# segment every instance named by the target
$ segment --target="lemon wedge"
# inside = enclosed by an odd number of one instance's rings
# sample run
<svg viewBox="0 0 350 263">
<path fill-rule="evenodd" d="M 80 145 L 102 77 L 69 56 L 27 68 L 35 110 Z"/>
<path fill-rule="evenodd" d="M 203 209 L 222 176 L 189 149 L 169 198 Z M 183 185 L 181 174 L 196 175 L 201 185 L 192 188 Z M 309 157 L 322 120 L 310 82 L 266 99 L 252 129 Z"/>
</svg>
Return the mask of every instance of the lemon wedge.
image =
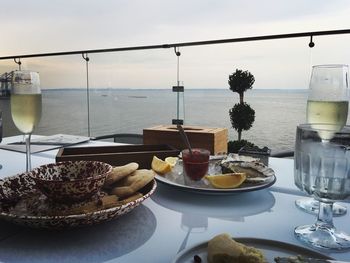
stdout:
<svg viewBox="0 0 350 263">
<path fill-rule="evenodd" d="M 178 157 L 166 157 L 165 160 L 165 162 L 169 163 L 172 168 L 175 166 L 178 160 Z"/>
<path fill-rule="evenodd" d="M 211 175 L 213 176 L 207 175 L 205 177 L 210 183 L 213 187 L 223 189 L 235 188 L 239 186 L 244 182 L 246 178 L 246 174 L 244 173 L 228 173 L 230 174 Z"/>
<path fill-rule="evenodd" d="M 170 172 L 172 168 L 171 169 L 171 165 L 167 162 L 162 160 L 155 156 L 153 156 L 152 163 L 151 162 L 151 167 L 156 173 L 163 174 Z"/>
</svg>

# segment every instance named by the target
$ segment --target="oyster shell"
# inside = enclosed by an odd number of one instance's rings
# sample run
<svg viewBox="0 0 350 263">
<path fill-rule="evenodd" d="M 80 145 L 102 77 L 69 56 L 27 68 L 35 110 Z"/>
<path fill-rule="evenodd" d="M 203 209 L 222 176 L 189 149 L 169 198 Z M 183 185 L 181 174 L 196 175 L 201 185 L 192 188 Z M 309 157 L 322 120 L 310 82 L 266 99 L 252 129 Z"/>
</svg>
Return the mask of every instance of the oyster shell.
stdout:
<svg viewBox="0 0 350 263">
<path fill-rule="evenodd" d="M 249 183 L 254 184 L 267 182 L 273 179 L 275 175 L 273 170 L 262 163 L 258 161 L 259 160 L 248 156 L 240 156 L 236 154 L 232 154 L 234 155 L 229 155 L 220 162 L 220 166 L 223 173 L 246 173 L 246 177 L 245 183 Z"/>
</svg>

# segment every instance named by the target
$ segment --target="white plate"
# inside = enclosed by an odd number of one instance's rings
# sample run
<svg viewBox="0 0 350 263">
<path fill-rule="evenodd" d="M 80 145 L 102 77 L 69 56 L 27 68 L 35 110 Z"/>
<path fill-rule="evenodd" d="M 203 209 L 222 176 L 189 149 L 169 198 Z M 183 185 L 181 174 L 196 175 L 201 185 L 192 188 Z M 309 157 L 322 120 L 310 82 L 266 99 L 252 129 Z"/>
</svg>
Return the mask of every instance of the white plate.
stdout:
<svg viewBox="0 0 350 263">
<path fill-rule="evenodd" d="M 271 168 L 265 166 L 264 172 L 268 173 L 268 178 L 263 182 L 255 184 L 242 184 L 239 188 L 225 189 L 219 189 L 211 187 L 210 185 L 205 183 L 203 178 L 198 184 L 194 185 L 187 185 L 184 183 L 182 171 L 182 163 L 183 162 L 179 161 L 174 168 L 172 172 L 165 175 L 166 176 L 157 175 L 155 177 L 157 181 L 180 190 L 186 191 L 203 194 L 223 195 L 227 195 L 239 193 L 244 192 L 254 191 L 266 188 L 272 185 L 276 182 L 276 178 L 274 172 Z M 216 172 L 212 168 L 216 160 L 210 161 L 209 174 L 213 174 Z"/>
<path fill-rule="evenodd" d="M 250 246 L 257 248 L 263 251 L 265 257 L 268 262 L 274 262 L 274 258 L 278 256 L 282 257 L 298 255 L 301 255 L 306 257 L 322 259 L 333 259 L 329 257 L 312 250 L 294 245 L 282 242 L 271 240 L 251 238 L 235 238 L 236 241 L 244 244 Z M 201 263 L 207 263 L 207 250 L 208 242 L 203 242 L 180 252 L 172 262 L 173 263 L 193 263 L 194 254 L 200 256 L 202 260 Z"/>
</svg>

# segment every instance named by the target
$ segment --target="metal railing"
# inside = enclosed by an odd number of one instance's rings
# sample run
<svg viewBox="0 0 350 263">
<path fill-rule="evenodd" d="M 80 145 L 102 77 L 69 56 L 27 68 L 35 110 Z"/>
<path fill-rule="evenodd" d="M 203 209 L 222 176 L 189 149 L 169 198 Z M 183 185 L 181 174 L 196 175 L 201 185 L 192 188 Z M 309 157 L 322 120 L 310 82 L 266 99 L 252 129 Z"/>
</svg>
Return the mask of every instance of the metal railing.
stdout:
<svg viewBox="0 0 350 263">
<path fill-rule="evenodd" d="M 162 49 L 183 47 L 194 46 L 209 45 L 230 43 L 243 42 L 255 41 L 270 40 L 281 39 L 294 38 L 309 37 L 311 41 L 307 44 L 312 48 L 314 45 L 314 38 L 312 37 L 318 36 L 333 35 L 350 34 L 350 29 L 343 29 L 341 30 L 315 31 L 294 33 L 280 34 L 270 35 L 256 36 L 236 38 L 222 39 L 201 41 L 187 42 L 176 43 L 168 44 L 164 44 L 141 46 L 134 46 L 117 48 L 95 49 L 72 51 L 58 52 L 44 53 L 28 54 L 16 55 L 4 56 L 0 57 L 0 60 L 15 59 L 16 64 L 20 63 L 20 59 L 27 58 L 41 57 L 58 56 L 72 55 L 81 54 L 85 55 L 95 53 L 117 52 L 128 51 L 140 50 L 155 49 Z"/>
<path fill-rule="evenodd" d="M 63 56 L 76 55 L 81 55 L 86 65 L 86 90 L 87 94 L 88 136 L 90 136 L 90 121 L 89 98 L 89 59 L 88 55 L 95 53 L 121 52 L 128 51 L 174 48 L 177 58 L 177 70 L 179 71 L 179 58 L 181 54 L 179 51 L 179 47 L 201 46 L 208 45 L 225 44 L 243 42 L 271 40 L 298 38 L 308 38 L 308 47 L 313 48 L 315 45 L 315 37 L 350 34 L 350 29 L 342 29 L 340 30 L 312 31 L 308 32 L 302 32 L 282 34 L 267 35 L 233 38 L 209 40 L 202 41 L 184 42 L 165 44 L 134 46 L 123 47 L 115 48 L 93 49 L 69 51 L 28 54 L 21 54 L 5 56 L 1 56 L 0 60 L 6 60 L 13 59 L 16 64 L 17 64 L 21 70 L 21 59 L 41 57 Z M 173 92 L 183 92 L 180 88 L 179 79 L 179 73 L 177 75 L 177 86 L 173 87 Z M 177 108 L 178 106 L 177 112 L 179 112 L 179 96 L 177 96 Z M 178 115 L 176 120 L 179 120 Z"/>
</svg>

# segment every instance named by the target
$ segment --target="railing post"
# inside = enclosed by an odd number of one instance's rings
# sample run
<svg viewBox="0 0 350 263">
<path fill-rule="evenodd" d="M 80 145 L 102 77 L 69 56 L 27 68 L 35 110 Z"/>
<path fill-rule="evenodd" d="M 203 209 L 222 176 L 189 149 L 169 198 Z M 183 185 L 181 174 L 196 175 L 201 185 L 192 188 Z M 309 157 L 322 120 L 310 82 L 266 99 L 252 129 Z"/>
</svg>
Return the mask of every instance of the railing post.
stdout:
<svg viewBox="0 0 350 263">
<path fill-rule="evenodd" d="M 181 52 L 180 54 L 179 48 L 174 47 L 174 50 L 177 57 L 177 86 L 173 86 L 173 87 L 172 91 L 177 93 L 177 101 L 176 106 L 177 104 L 176 111 L 176 119 L 172 119 L 172 124 L 174 124 L 179 125 L 177 124 L 183 125 L 184 123 L 185 116 L 184 109 L 184 85 L 180 86 L 180 58 Z M 181 119 L 180 115 L 180 105 L 182 101 L 183 115 Z M 182 96 L 182 100 L 181 102 L 180 93 Z"/>
<path fill-rule="evenodd" d="M 90 104 L 89 87 L 89 60 L 88 53 L 82 53 L 82 56 L 86 63 L 86 82 L 87 106 L 87 115 L 88 133 L 88 137 L 90 137 Z"/>
</svg>

